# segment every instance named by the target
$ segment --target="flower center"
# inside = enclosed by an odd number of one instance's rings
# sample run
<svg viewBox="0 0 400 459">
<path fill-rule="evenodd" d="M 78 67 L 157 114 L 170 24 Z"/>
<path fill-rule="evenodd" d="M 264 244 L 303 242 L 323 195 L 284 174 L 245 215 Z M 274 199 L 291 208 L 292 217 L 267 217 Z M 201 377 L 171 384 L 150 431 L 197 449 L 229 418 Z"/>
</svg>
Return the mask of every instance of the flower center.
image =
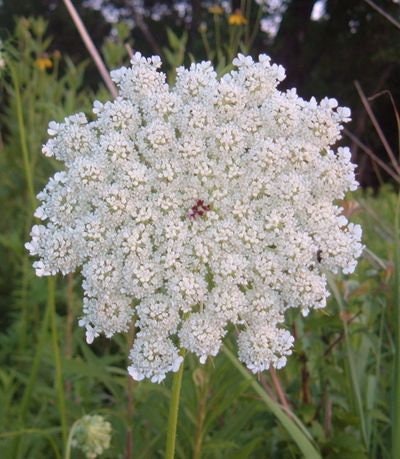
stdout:
<svg viewBox="0 0 400 459">
<path fill-rule="evenodd" d="M 199 199 L 200 200 L 197 200 L 194 206 L 192 206 L 188 213 L 188 217 L 191 219 L 195 219 L 198 217 L 202 217 L 206 214 L 205 213 L 211 210 L 211 206 L 206 204 L 205 203 L 204 201 Z"/>
</svg>

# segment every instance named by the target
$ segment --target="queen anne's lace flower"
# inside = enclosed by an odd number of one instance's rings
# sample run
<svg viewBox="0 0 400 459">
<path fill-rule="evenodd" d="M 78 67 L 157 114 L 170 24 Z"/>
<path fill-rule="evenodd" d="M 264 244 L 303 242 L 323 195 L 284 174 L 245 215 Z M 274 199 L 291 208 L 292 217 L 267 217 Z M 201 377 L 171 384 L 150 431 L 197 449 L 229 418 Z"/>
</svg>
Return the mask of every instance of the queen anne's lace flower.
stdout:
<svg viewBox="0 0 400 459">
<path fill-rule="evenodd" d="M 87 459 L 95 459 L 110 447 L 112 432 L 112 427 L 110 423 L 104 419 L 104 417 L 100 415 L 85 415 L 73 425 L 71 433 L 71 445 L 76 448 L 81 450 L 85 455 Z"/>
<path fill-rule="evenodd" d="M 287 308 L 299 307 L 305 315 L 313 308 L 325 307 L 327 295 L 325 271 L 351 273 L 362 250 L 360 226 L 349 223 L 333 202 L 357 187 L 348 148 L 340 148 L 335 152 L 332 147 L 340 137 L 341 123 L 349 119 L 350 111 L 331 99 L 304 101 L 292 90 L 282 93 L 275 88 L 285 75 L 282 67 L 271 63 L 267 56 L 260 56 L 258 62 L 240 55 L 232 62 L 237 69 L 218 80 L 210 63 L 193 64 L 189 69 L 178 68 L 176 85 L 170 89 L 159 70 L 160 58 L 145 59 L 138 53 L 132 58 L 132 67 L 115 70 L 111 75 L 119 88 L 119 97 L 112 102 L 94 104 L 95 121 L 88 122 L 83 114 L 72 115 L 62 123 L 49 123 L 50 138 L 42 152 L 64 162 L 67 170 L 55 174 L 38 197 L 42 203 L 35 215 L 48 223 L 33 227 L 28 250 L 39 257 L 34 266 L 38 275 L 65 274 L 81 267 L 85 294 L 83 314 L 79 324 L 86 328 L 88 343 L 101 333 L 107 336 L 126 331 L 136 319 L 137 335 L 130 355 L 132 363 L 128 371 L 137 380 L 148 378 L 159 383 L 169 371 L 177 371 L 182 361 L 179 348 L 183 347 L 198 355 L 201 362 L 218 353 L 230 322 L 238 332 L 239 358 L 254 372 L 284 365 L 291 350 L 293 338 L 281 325 Z"/>
</svg>

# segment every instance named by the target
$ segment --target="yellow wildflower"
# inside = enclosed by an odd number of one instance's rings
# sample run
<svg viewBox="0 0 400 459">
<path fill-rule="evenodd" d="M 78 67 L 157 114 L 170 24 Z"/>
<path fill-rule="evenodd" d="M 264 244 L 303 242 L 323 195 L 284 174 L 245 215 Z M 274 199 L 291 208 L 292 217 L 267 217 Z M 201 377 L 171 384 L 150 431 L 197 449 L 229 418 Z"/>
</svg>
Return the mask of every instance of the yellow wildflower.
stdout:
<svg viewBox="0 0 400 459">
<path fill-rule="evenodd" d="M 240 9 L 236 9 L 234 13 L 229 16 L 228 21 L 229 25 L 238 26 L 245 25 L 247 22 L 247 20 L 243 14 Z"/>
<path fill-rule="evenodd" d="M 214 4 L 208 8 L 208 12 L 215 15 L 222 15 L 224 12 L 223 8 L 219 5 L 218 4 Z"/>
<path fill-rule="evenodd" d="M 35 62 L 36 67 L 40 69 L 42 71 L 44 71 L 53 67 L 53 64 L 50 58 L 46 56 L 43 56 L 36 59 Z"/>
</svg>

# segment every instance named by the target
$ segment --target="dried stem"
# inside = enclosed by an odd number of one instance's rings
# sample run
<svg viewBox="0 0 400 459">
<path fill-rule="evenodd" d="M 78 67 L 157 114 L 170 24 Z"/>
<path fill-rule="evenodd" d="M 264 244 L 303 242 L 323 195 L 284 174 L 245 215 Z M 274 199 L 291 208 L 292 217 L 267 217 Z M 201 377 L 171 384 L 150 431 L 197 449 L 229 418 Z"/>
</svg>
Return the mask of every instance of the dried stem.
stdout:
<svg viewBox="0 0 400 459">
<path fill-rule="evenodd" d="M 323 355 L 325 357 L 329 355 L 334 348 L 335 347 L 344 339 L 344 331 L 341 331 L 336 339 L 332 341 L 328 347 L 325 351 Z M 349 319 L 347 321 L 348 324 L 351 324 L 356 318 L 360 316 L 361 312 L 362 311 L 360 311 L 355 314 Z"/>
<path fill-rule="evenodd" d="M 273 385 L 279 400 L 281 404 L 287 413 L 287 414 L 291 415 L 291 410 L 285 393 L 282 387 L 279 377 L 277 376 L 275 368 L 271 367 L 269 373 L 270 373 Z"/>
<path fill-rule="evenodd" d="M 129 57 L 132 58 L 133 56 L 133 51 L 131 45 L 129 43 L 125 43 L 125 48 L 127 52 Z"/>
<path fill-rule="evenodd" d="M 117 97 L 118 93 L 117 89 L 114 84 L 104 63 L 91 38 L 76 9 L 70 0 L 63 0 L 66 7 L 72 19 L 75 24 L 82 39 L 94 62 L 97 67 L 102 78 L 109 91 L 113 97 Z"/>
<path fill-rule="evenodd" d="M 132 1 L 131 9 L 133 13 L 135 23 L 152 49 L 153 52 L 160 56 L 163 54 L 155 38 L 152 34 L 148 26 L 144 20 L 142 14 L 138 13 Z"/>
<path fill-rule="evenodd" d="M 387 95 L 388 96 L 391 103 L 396 120 L 398 135 L 398 142 L 400 145 L 400 116 L 397 110 L 396 104 L 394 99 L 393 96 L 389 90 L 383 90 L 379 92 L 378 92 L 372 96 L 369 97 L 368 100 L 371 101 L 383 95 Z M 399 161 L 400 163 L 400 159 L 399 157 Z"/>
<path fill-rule="evenodd" d="M 362 102 L 367 113 L 381 141 L 391 161 L 393 167 L 397 174 L 400 174 L 400 168 L 392 149 L 389 144 L 375 116 L 372 109 L 370 104 L 367 99 L 358 81 L 355 81 L 355 86 Z"/>
<path fill-rule="evenodd" d="M 260 384 L 268 395 L 272 400 L 276 401 L 276 394 L 272 389 L 269 384 L 265 376 L 266 375 L 260 374 L 258 379 Z"/>
<path fill-rule="evenodd" d="M 347 129 L 343 129 L 344 134 L 348 137 L 360 148 L 375 162 L 389 175 L 398 183 L 400 183 L 400 178 L 398 174 L 397 174 L 383 161 L 368 147 L 363 143 L 353 134 Z"/>
<path fill-rule="evenodd" d="M 396 27 L 400 29 L 400 23 L 389 14 L 371 0 L 364 0 L 366 3 L 374 9 L 380 14 L 384 17 Z"/>
</svg>

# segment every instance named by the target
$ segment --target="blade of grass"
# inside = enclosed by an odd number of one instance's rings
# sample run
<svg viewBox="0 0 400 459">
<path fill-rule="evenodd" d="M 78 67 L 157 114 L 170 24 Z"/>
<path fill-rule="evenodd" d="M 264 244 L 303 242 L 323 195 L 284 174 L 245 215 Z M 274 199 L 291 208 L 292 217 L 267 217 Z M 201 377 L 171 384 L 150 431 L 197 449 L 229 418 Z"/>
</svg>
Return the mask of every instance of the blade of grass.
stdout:
<svg viewBox="0 0 400 459">
<path fill-rule="evenodd" d="M 346 352 L 350 374 L 351 385 L 355 399 L 355 403 L 360 421 L 360 429 L 363 442 L 365 447 L 368 448 L 368 440 L 366 424 L 366 420 L 360 387 L 359 383 L 357 379 L 357 375 L 354 356 L 349 333 L 348 326 L 346 319 L 342 319 L 345 341 Z M 328 283 L 337 303 L 341 313 L 345 313 L 345 305 L 335 282 L 328 275 Z"/>
<path fill-rule="evenodd" d="M 51 435 L 52 431 L 53 432 L 58 434 L 59 428 L 53 428 L 49 429 L 23 429 L 18 431 L 4 432 L 0 432 L 0 439 L 3 438 L 18 437 L 28 435 L 41 435 L 45 437 L 49 442 L 53 449 L 55 459 L 61 459 L 61 455 L 54 440 Z"/>
<path fill-rule="evenodd" d="M 378 393 L 379 391 L 379 387 L 380 375 L 382 374 L 382 370 L 381 366 L 383 349 L 383 340 L 385 320 L 386 313 L 385 308 L 385 304 L 382 302 L 378 302 L 381 304 L 382 310 L 380 321 L 377 350 L 376 355 L 376 367 L 375 376 L 378 383 Z M 376 419 L 372 419 L 371 426 L 371 457 L 377 457 L 377 453 L 379 442 L 378 423 Z M 375 402 L 376 405 L 379 402 Z"/>
<path fill-rule="evenodd" d="M 292 439 L 297 445 L 300 450 L 307 459 L 319 459 L 322 457 L 312 442 L 311 436 L 303 424 L 296 418 L 293 419 L 287 415 L 283 409 L 276 402 L 272 400 L 261 386 L 249 372 L 244 367 L 238 360 L 234 354 L 224 345 L 223 352 L 242 375 L 250 384 L 254 390 L 275 416 L 286 430 Z"/>
</svg>

